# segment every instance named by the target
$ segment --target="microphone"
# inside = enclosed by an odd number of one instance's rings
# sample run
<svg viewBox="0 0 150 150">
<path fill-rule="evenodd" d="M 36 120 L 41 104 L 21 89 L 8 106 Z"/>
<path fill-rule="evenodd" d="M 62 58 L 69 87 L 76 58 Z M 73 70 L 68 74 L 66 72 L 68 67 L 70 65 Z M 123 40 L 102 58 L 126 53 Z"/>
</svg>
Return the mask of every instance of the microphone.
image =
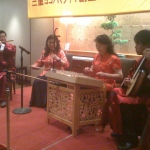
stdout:
<svg viewBox="0 0 150 150">
<path fill-rule="evenodd" d="M 18 47 L 23 51 L 24 51 L 28 54 L 30 54 L 30 52 L 26 50 L 26 49 L 21 46 Z"/>
</svg>

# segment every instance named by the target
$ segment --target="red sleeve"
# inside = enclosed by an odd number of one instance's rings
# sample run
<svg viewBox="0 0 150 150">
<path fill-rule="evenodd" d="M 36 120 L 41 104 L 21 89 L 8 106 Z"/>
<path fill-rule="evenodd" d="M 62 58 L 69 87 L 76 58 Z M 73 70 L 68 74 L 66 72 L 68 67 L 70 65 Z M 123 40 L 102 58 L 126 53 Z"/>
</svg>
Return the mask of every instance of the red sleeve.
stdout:
<svg viewBox="0 0 150 150">
<path fill-rule="evenodd" d="M 42 61 L 46 58 L 44 58 L 45 50 L 43 50 L 41 54 L 41 55 L 33 65 L 37 67 L 40 67 L 44 66 L 44 61 Z"/>
<path fill-rule="evenodd" d="M 70 64 L 69 63 L 65 54 L 63 50 L 61 50 L 59 54 L 61 59 L 65 62 L 63 65 L 63 66 L 65 69 L 69 67 Z"/>
<path fill-rule="evenodd" d="M 15 56 L 16 52 L 16 46 L 8 43 L 6 43 L 4 50 L 6 53 L 9 53 L 9 55 Z"/>
<path fill-rule="evenodd" d="M 120 69 L 122 69 L 121 63 L 120 59 L 116 56 L 112 56 L 113 58 L 113 64 L 112 62 L 113 65 L 112 66 L 113 70 Z"/>
</svg>

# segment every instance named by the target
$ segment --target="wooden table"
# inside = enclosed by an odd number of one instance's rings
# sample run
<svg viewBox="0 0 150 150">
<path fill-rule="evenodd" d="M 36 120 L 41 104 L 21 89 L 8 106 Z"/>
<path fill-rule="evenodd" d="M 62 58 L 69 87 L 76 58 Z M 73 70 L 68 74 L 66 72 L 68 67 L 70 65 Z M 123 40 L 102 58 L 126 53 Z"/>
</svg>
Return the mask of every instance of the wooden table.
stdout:
<svg viewBox="0 0 150 150">
<path fill-rule="evenodd" d="M 89 77 L 79 73 L 76 73 L 68 71 L 60 71 L 56 70 L 58 71 L 50 71 L 45 75 L 48 77 L 49 83 L 48 81 L 47 107 L 47 111 L 48 123 L 52 117 L 68 125 L 72 130 L 73 137 L 74 135 L 75 137 L 80 126 L 90 124 L 96 124 L 100 122 L 103 105 L 106 97 L 106 93 L 104 84 L 101 81 L 94 78 Z"/>
</svg>

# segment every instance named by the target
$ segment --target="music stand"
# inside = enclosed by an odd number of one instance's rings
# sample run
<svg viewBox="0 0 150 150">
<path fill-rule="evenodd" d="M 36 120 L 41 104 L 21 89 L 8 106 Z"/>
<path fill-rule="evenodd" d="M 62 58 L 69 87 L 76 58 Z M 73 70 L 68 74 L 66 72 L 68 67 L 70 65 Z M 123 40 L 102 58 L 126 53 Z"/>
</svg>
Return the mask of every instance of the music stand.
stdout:
<svg viewBox="0 0 150 150">
<path fill-rule="evenodd" d="M 23 108 L 23 76 L 21 76 L 21 107 L 19 108 L 14 109 L 12 112 L 16 114 L 23 114 L 30 113 L 31 112 L 31 108 Z M 21 74 L 23 74 L 23 68 L 22 70 L 23 66 L 23 54 L 22 56 L 23 51 L 21 47 L 18 48 L 21 48 Z"/>
</svg>

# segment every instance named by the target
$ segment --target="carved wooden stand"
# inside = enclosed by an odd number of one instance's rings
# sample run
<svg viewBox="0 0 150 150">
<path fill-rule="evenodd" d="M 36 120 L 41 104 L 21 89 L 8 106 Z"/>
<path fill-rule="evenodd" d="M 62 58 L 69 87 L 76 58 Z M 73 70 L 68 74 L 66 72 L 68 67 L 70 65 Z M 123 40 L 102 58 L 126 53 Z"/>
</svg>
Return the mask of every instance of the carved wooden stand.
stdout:
<svg viewBox="0 0 150 150">
<path fill-rule="evenodd" d="M 106 93 L 104 88 L 102 87 L 98 87 L 83 85 L 75 83 L 71 83 L 57 79 L 56 79 L 49 77 L 48 80 L 53 82 L 49 83 L 48 84 L 47 107 L 48 123 L 50 120 L 50 118 L 54 118 L 68 125 L 72 129 L 72 133 L 75 137 L 80 126 L 90 124 L 96 124 L 100 122 L 102 109 L 105 99 Z M 58 83 L 56 84 L 51 84 L 53 83 Z"/>
</svg>

